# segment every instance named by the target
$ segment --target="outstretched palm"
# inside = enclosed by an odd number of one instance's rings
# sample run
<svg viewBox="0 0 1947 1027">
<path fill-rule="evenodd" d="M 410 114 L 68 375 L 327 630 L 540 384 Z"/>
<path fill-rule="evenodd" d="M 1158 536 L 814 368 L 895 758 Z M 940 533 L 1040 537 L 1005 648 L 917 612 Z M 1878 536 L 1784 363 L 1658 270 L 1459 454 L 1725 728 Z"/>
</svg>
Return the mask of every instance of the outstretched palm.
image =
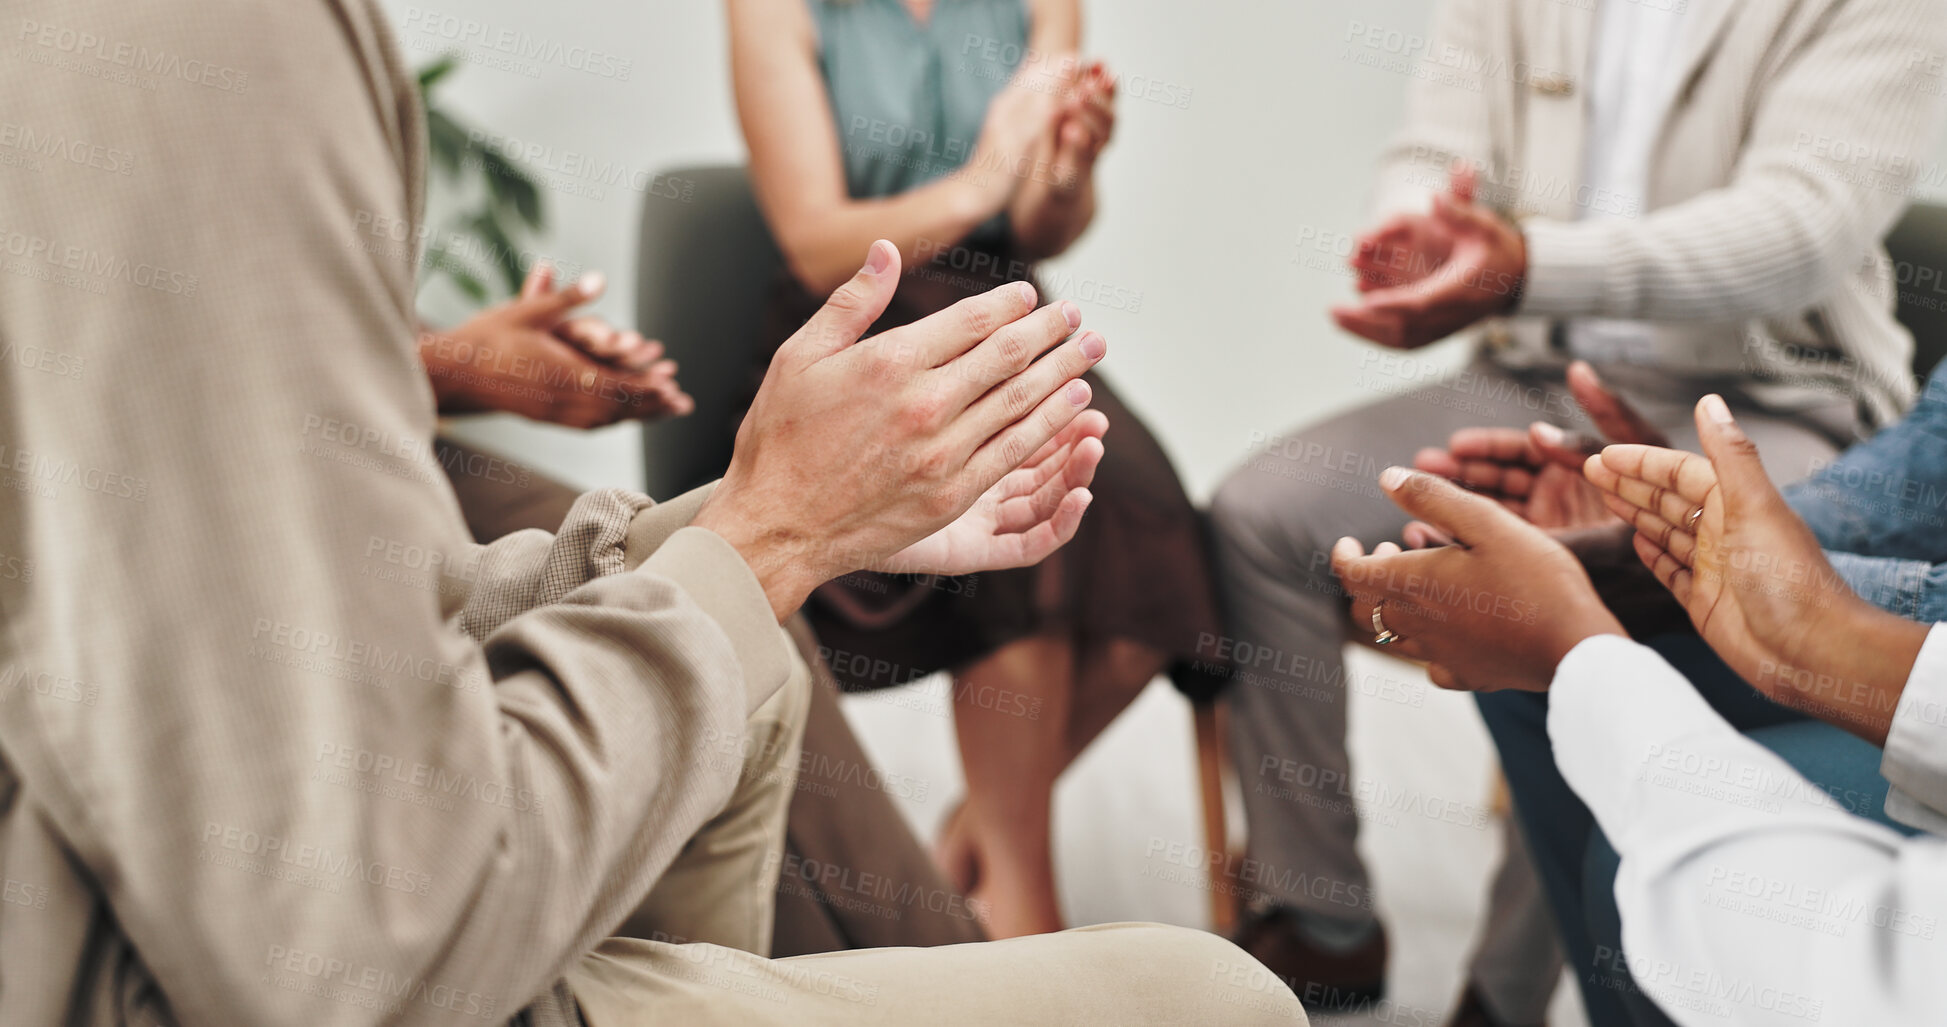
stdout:
<svg viewBox="0 0 1947 1027">
<path fill-rule="evenodd" d="M 1764 472 L 1754 444 L 1740 431 L 1720 397 L 1708 396 L 1697 407 L 1697 425 L 1706 455 L 1638 445 L 1611 446 L 1586 463 L 1587 480 L 1603 491 L 1609 508 L 1635 526 L 1637 554 L 1682 604 L 1701 635 L 1730 666 L 1761 691 L 1773 695 L 1783 675 L 1799 667 L 1828 665 L 1823 648 L 1848 643 L 1844 633 L 1828 630 L 1861 602 L 1832 568 L 1809 528 L 1796 516 Z"/>
</svg>

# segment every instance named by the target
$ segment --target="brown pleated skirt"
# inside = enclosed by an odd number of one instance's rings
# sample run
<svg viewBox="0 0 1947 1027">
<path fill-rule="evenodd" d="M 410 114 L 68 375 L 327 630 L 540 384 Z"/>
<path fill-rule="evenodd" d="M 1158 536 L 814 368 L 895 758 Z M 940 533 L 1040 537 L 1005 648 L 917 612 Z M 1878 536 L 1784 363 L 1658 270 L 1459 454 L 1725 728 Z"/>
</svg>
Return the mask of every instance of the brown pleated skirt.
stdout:
<svg viewBox="0 0 1947 1027">
<path fill-rule="evenodd" d="M 1095 406 L 1110 418 L 1105 455 L 1091 489 L 1094 499 L 1074 540 L 1037 567 L 953 577 L 857 573 L 820 587 L 805 610 L 835 675 L 846 691 L 863 691 L 903 684 L 935 671 L 959 669 L 1016 640 L 1055 630 L 1097 639 L 1131 639 L 1161 648 L 1171 656 L 1170 675 L 1184 692 L 1200 698 L 1220 687 L 1224 676 L 1197 648 L 1221 632 L 1204 525 L 1157 440 L 1098 375 L 1089 374 Z M 967 297 L 1016 280 L 1032 280 L 1032 266 L 995 251 L 975 261 L 964 247 L 908 274 L 872 334 L 918 321 Z M 823 304 L 787 274 L 773 288 L 758 365 L 753 367 L 749 395 L 754 396 L 771 354 Z"/>
</svg>

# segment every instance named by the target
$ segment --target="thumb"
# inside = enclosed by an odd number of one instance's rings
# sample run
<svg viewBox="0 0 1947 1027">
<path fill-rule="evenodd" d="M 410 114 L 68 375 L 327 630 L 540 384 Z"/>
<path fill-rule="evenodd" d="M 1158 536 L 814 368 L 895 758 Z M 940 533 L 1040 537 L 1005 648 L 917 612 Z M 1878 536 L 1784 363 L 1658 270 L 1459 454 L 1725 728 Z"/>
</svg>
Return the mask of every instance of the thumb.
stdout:
<svg viewBox="0 0 1947 1027">
<path fill-rule="evenodd" d="M 511 311 L 517 319 L 535 327 L 550 328 L 564 319 L 576 308 L 598 298 L 605 289 L 605 276 L 599 271 L 586 273 L 572 285 L 550 292 L 543 284 L 538 291 L 530 293 L 541 273 L 537 269 L 523 286 L 521 297 L 511 304 Z M 545 276 L 546 281 L 551 282 L 553 273 L 550 269 Z"/>
<path fill-rule="evenodd" d="M 1525 521 L 1498 502 L 1468 491 L 1442 477 L 1392 466 L 1380 475 L 1379 482 L 1389 498 L 1405 512 L 1465 546 L 1472 546 L 1525 527 Z"/>
<path fill-rule="evenodd" d="M 1703 449 L 1715 472 L 1727 514 L 1746 504 L 1765 504 L 1783 501 L 1764 469 L 1756 446 L 1736 422 L 1726 403 L 1718 394 L 1704 396 L 1697 406 L 1695 420 Z"/>
<path fill-rule="evenodd" d="M 1450 171 L 1450 195 L 1463 203 L 1472 203 L 1475 197 L 1478 185 L 1478 171 L 1473 164 L 1456 158 Z"/>
<path fill-rule="evenodd" d="M 901 259 L 898 248 L 882 238 L 871 245 L 866 262 L 853 278 L 835 290 L 825 304 L 787 343 L 808 360 L 818 360 L 853 345 L 884 312 L 896 290 L 900 279 Z"/>
</svg>

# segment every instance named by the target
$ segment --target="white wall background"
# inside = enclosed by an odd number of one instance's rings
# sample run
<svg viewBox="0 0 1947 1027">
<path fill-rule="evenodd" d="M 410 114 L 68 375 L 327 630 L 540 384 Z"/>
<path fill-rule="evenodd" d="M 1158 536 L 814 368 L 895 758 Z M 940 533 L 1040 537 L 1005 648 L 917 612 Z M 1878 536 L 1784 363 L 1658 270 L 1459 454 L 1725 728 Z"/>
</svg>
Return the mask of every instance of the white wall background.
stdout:
<svg viewBox="0 0 1947 1027">
<path fill-rule="evenodd" d="M 1347 278 L 1295 263 L 1301 238 L 1340 237 L 1361 227 L 1367 173 L 1380 144 L 1400 119 L 1405 78 L 1344 59 L 1353 22 L 1423 31 L 1430 0 L 1211 0 L 1122 0 L 1088 5 L 1087 47 L 1172 100 L 1188 92 L 1186 108 L 1125 95 L 1116 139 L 1099 171 L 1103 216 L 1082 243 L 1048 270 L 1073 298 L 1100 286 L 1142 295 L 1136 312 L 1084 307 L 1112 343 L 1106 374 L 1164 442 L 1199 499 L 1243 456 L 1253 431 L 1272 432 L 1361 401 L 1349 383 L 1361 348 L 1330 325 L 1324 309 L 1350 291 Z M 457 71 L 442 92 L 449 107 L 484 129 L 548 147 L 549 158 L 659 170 L 687 162 L 741 162 L 744 152 L 732 109 L 722 7 L 706 0 L 563 0 L 541 5 L 527 0 L 385 0 L 415 65 L 451 49 L 481 60 Z M 632 313 L 633 243 L 642 195 L 623 187 L 580 196 L 589 181 L 557 175 L 577 188 L 551 190 L 552 229 L 538 250 L 610 274 L 611 291 L 597 309 L 626 323 Z M 584 485 L 636 483 L 639 477 L 637 435 L 626 425 L 591 436 L 504 420 L 466 426 L 467 434 Z M 480 33 L 591 48 L 630 62 L 627 82 L 550 63 L 519 61 L 508 69 Z M 462 36 L 456 19 L 477 22 L 478 31 Z M 1336 267 L 1337 256 L 1306 251 Z"/>
</svg>

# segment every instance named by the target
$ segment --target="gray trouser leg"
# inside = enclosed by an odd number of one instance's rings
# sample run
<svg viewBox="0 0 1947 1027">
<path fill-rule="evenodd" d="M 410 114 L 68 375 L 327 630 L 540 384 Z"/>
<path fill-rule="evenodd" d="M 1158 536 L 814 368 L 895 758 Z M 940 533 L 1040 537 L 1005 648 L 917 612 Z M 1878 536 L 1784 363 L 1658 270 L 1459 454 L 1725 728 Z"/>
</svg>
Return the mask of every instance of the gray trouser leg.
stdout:
<svg viewBox="0 0 1947 1027">
<path fill-rule="evenodd" d="M 1503 1022 L 1513 1024 L 1540 1024 L 1543 1020 L 1562 973 L 1564 957 L 1557 930 L 1516 817 L 1511 814 L 1503 822 L 1504 853 L 1492 884 L 1482 935 L 1470 961 L 1469 974 L 1491 1012 Z"/>
<path fill-rule="evenodd" d="M 1208 646 L 1205 656 L 1234 660 L 1241 672 L 1229 694 L 1231 745 L 1244 796 L 1250 840 L 1243 884 L 1259 899 L 1350 922 L 1372 916 L 1369 878 L 1353 847 L 1358 833 L 1357 784 L 1346 751 L 1347 689 L 1386 689 L 1388 682 L 1347 682 L 1341 651 L 1347 625 L 1345 600 L 1330 571 L 1329 552 L 1336 539 L 1349 534 L 1370 545 L 1398 537 L 1408 518 L 1380 493 L 1375 479 L 1386 466 L 1410 463 L 1418 448 L 1443 444 L 1453 431 L 1470 426 L 1524 426 L 1538 419 L 1572 424 L 1573 406 L 1558 388 L 1541 388 L 1480 362 L 1449 382 L 1403 390 L 1399 379 L 1374 376 L 1369 388 L 1403 393 L 1313 426 L 1257 442 L 1248 461 L 1225 481 L 1213 501 L 1218 570 L 1230 636 Z"/>
</svg>

